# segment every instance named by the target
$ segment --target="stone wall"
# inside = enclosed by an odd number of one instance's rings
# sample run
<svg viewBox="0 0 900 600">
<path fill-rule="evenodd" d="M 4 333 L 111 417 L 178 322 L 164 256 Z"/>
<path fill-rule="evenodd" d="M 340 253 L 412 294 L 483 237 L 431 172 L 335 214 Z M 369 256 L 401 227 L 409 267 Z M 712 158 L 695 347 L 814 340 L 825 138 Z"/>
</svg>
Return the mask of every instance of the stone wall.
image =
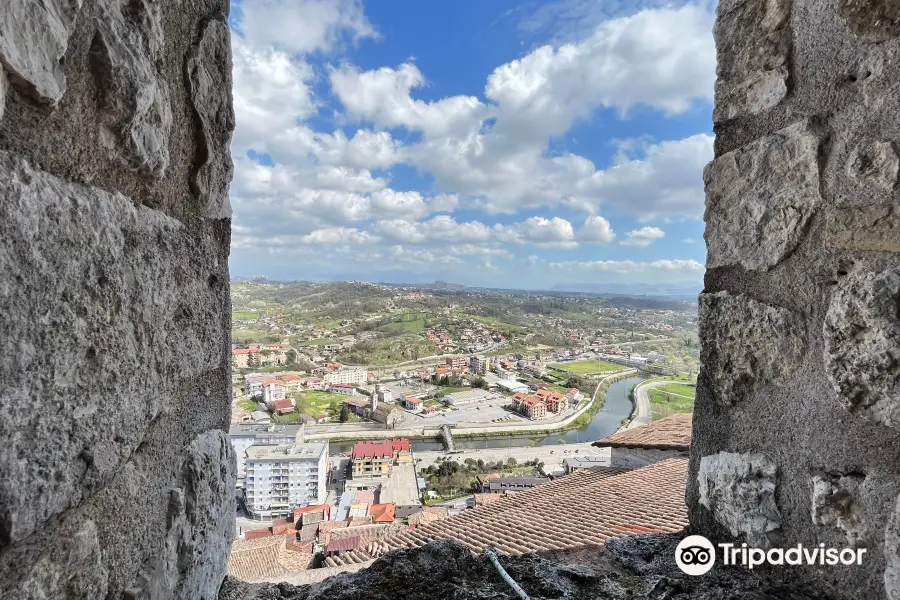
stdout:
<svg viewBox="0 0 900 600">
<path fill-rule="evenodd" d="M 5 0 L 0 3 L 0 348 L 0 598 L 119 599 L 214 598 L 222 578 L 233 531 L 234 455 L 224 432 L 229 420 L 230 301 L 228 267 L 230 215 L 227 193 L 232 171 L 229 147 L 234 118 L 231 106 L 231 62 L 226 0 L 183 2 L 156 0 Z"/>
<path fill-rule="evenodd" d="M 702 368 L 698 384 L 688 501 L 693 528 L 716 540 L 737 539 L 764 546 L 819 545 L 868 547 L 862 567 L 818 567 L 805 570 L 825 591 L 844 598 L 900 598 L 900 253 L 900 4 L 894 0 L 719 0 L 715 33 L 718 62 L 714 117 L 716 157 L 705 170 L 708 267 L 700 306 Z"/>
</svg>

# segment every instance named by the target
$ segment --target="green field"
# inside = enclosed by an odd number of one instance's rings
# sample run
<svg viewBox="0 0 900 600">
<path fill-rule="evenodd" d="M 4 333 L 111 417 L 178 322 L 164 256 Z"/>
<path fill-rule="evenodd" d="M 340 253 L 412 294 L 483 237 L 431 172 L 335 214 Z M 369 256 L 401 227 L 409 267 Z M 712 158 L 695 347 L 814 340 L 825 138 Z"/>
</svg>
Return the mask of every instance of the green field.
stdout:
<svg viewBox="0 0 900 600">
<path fill-rule="evenodd" d="M 424 318 L 419 320 L 395 322 L 379 327 L 379 331 L 391 333 L 423 333 L 426 327 Z"/>
<path fill-rule="evenodd" d="M 598 373 L 615 372 L 626 370 L 626 366 L 621 365 L 599 360 L 585 360 L 566 363 L 562 363 L 553 365 L 554 368 L 564 371 L 581 375 Z"/>
<path fill-rule="evenodd" d="M 259 329 L 237 328 L 232 328 L 232 342 L 237 344 L 246 343 L 271 343 L 281 341 L 281 336 L 272 334 L 265 330 Z"/>
<path fill-rule="evenodd" d="M 648 395 L 651 403 L 651 409 L 654 419 L 657 419 L 676 414 L 692 413 L 694 406 L 694 401 L 696 390 L 694 387 L 681 384 L 668 384 L 648 391 Z"/>
<path fill-rule="evenodd" d="M 232 320 L 257 320 L 261 316 L 259 312 L 251 311 L 232 311 Z"/>
<path fill-rule="evenodd" d="M 254 411 L 259 410 L 257 402 L 252 401 L 248 400 L 242 400 L 237 402 L 237 407 L 249 413 Z"/>
<path fill-rule="evenodd" d="M 316 391 L 310 391 L 306 392 L 299 392 L 292 395 L 297 401 L 300 413 L 312 415 L 318 415 L 324 413 L 328 413 L 339 412 L 342 403 L 346 396 L 326 392 Z"/>
</svg>

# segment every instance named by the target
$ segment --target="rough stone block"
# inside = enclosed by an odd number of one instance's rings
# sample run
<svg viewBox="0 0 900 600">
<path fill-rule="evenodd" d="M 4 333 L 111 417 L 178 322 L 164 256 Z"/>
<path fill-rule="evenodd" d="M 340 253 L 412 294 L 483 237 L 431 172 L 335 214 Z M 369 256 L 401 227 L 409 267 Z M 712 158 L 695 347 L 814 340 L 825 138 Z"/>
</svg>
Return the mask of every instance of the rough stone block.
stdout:
<svg viewBox="0 0 900 600">
<path fill-rule="evenodd" d="M 715 519 L 735 536 L 744 535 L 748 544 L 768 547 L 769 541 L 766 534 L 781 527 L 781 515 L 775 502 L 777 467 L 763 454 L 742 454 L 723 452 L 701 458 L 698 475 L 700 503 L 712 513 Z"/>
<path fill-rule="evenodd" d="M 868 140 L 856 148 L 851 159 L 848 163 L 847 168 L 848 174 L 855 179 L 868 183 L 888 191 L 894 188 L 898 180 L 898 170 L 900 170 L 900 158 L 895 147 L 890 141 Z"/>
<path fill-rule="evenodd" d="M 158 559 L 143 566 L 142 572 L 129 588 L 136 597 L 158 598 L 194 598 L 202 600 L 214 600 L 221 582 L 234 534 L 236 509 L 233 492 L 236 481 L 235 455 L 232 446 L 224 432 L 215 430 L 201 434 L 190 445 L 181 466 L 179 486 L 170 490 L 163 552 Z"/>
<path fill-rule="evenodd" d="M 896 428 L 900 425 L 900 319 L 897 314 L 900 303 L 900 269 L 869 271 L 862 265 L 858 265 L 841 279 L 831 298 L 824 325 L 825 357 L 825 369 L 842 405 L 850 412 L 859 414 L 879 424 Z"/>
<path fill-rule="evenodd" d="M 885 592 L 889 600 L 900 600 L 900 496 L 898 496 L 885 531 L 884 552 L 886 567 L 883 575 Z"/>
<path fill-rule="evenodd" d="M 202 161 L 192 174 L 191 181 L 192 190 L 202 203 L 204 216 L 215 219 L 231 217 L 231 208 L 228 196 L 228 185 L 232 178 L 233 168 L 230 152 L 230 144 L 235 122 L 230 95 L 223 94 L 221 90 L 231 90 L 232 84 L 231 74 L 232 63 L 228 25 L 223 20 L 213 19 L 204 24 L 199 43 L 192 50 L 187 62 L 187 69 L 191 98 L 196 116 L 199 121 L 204 147 L 201 153 Z"/>
<path fill-rule="evenodd" d="M 746 399 L 763 386 L 783 384 L 782 379 L 793 371 L 802 358 L 804 351 L 802 324 L 797 316 L 786 309 L 765 304 L 744 295 L 731 295 L 727 291 L 714 294 L 701 294 L 699 301 L 699 314 L 702 369 L 717 403 L 727 406 Z"/>
<path fill-rule="evenodd" d="M 900 4 L 895 0 L 840 0 L 840 13 L 853 33 L 868 42 L 882 42 L 893 38 L 900 37 Z"/>
<path fill-rule="evenodd" d="M 158 75 L 155 62 L 161 59 L 160 47 L 164 44 L 158 6 L 148 0 L 134 0 L 128 3 L 127 10 L 119 3 L 125 0 L 104 0 L 104 17 L 98 21 L 98 28 L 91 46 L 91 69 L 100 93 L 100 139 L 116 158 L 132 168 L 144 173 L 158 176 L 164 174 L 169 162 L 169 135 L 173 122 L 167 85 Z"/>
<path fill-rule="evenodd" d="M 66 82 L 60 60 L 66 53 L 69 38 L 75 26 L 76 18 L 83 0 L 4 0 L 0 5 L 0 62 L 21 86 L 24 91 L 39 100 L 54 104 L 62 98 L 66 88 Z"/>
<path fill-rule="evenodd" d="M 834 475 L 826 474 L 812 477 L 812 490 L 811 511 L 813 524 L 836 528 L 844 532 L 849 546 L 854 547 L 866 544 L 867 529 L 861 514 L 860 499 L 865 476 L 861 474 Z"/>
<path fill-rule="evenodd" d="M 830 213 L 827 218 L 825 240 L 828 247 L 834 250 L 885 252 L 900 253 L 900 208 L 893 205 L 877 205 L 858 208 L 839 209 Z"/>
<path fill-rule="evenodd" d="M 725 154 L 708 164 L 704 172 L 706 195 L 706 238 L 708 246 L 707 268 L 739 265 L 750 270 L 768 270 L 777 265 L 794 250 L 803 238 L 810 218 L 820 204 L 818 152 L 820 137 L 807 122 L 800 122 L 741 148 Z"/>
<path fill-rule="evenodd" d="M 109 480 L 143 440 L 156 416 L 169 409 L 184 380 L 228 365 L 229 334 L 223 317 L 229 310 L 226 255 L 207 221 L 189 226 L 118 195 L 65 181 L 37 170 L 24 161 L 0 151 L 0 284 L 0 347 L 5 358 L 0 365 L 0 471 L 0 546 L 24 539 L 50 519 L 76 505 Z"/>
<path fill-rule="evenodd" d="M 791 50 L 791 36 L 789 21 L 792 5 L 791 0 L 744 0 L 719 3 L 714 34 L 718 52 L 717 78 L 715 92 L 714 122 L 723 122 L 743 115 L 759 113 L 776 105 L 788 94 L 789 65 Z"/>
<path fill-rule="evenodd" d="M 103 567 L 101 559 L 102 552 L 99 541 L 97 527 L 93 521 L 87 520 L 81 524 L 79 528 L 71 538 L 66 538 L 60 546 L 49 548 L 35 563 L 25 570 L 24 577 L 19 590 L 25 598 L 34 599 L 70 598 L 75 599 L 102 598 L 106 596 L 108 574 Z"/>
</svg>

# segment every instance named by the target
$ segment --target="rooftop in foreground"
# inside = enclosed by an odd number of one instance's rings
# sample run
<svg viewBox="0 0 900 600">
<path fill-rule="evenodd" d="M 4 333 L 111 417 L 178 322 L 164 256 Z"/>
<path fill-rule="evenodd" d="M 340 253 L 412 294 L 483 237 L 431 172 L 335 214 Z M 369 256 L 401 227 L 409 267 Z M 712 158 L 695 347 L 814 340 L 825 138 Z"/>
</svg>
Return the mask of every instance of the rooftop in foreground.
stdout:
<svg viewBox="0 0 900 600">
<path fill-rule="evenodd" d="M 618 432 L 597 441 L 593 445 L 599 447 L 660 449 L 665 450 L 686 450 L 690 449 L 692 426 L 692 414 L 676 414 L 650 423 L 650 424 Z"/>
</svg>

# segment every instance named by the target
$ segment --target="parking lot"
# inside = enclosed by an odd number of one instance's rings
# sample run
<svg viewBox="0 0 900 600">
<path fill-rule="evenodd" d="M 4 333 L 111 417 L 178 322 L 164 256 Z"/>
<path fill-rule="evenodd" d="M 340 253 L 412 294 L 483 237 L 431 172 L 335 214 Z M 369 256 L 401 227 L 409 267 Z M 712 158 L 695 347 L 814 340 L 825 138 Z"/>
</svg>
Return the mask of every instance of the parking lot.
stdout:
<svg viewBox="0 0 900 600">
<path fill-rule="evenodd" d="M 513 423 L 530 422 L 526 418 L 504 409 L 510 400 L 500 396 L 495 396 L 495 398 L 452 407 L 449 412 L 427 417 L 414 413 L 406 412 L 406 423 L 416 426 L 451 424 L 461 425 L 463 424 L 484 425 L 501 422 Z"/>
</svg>

